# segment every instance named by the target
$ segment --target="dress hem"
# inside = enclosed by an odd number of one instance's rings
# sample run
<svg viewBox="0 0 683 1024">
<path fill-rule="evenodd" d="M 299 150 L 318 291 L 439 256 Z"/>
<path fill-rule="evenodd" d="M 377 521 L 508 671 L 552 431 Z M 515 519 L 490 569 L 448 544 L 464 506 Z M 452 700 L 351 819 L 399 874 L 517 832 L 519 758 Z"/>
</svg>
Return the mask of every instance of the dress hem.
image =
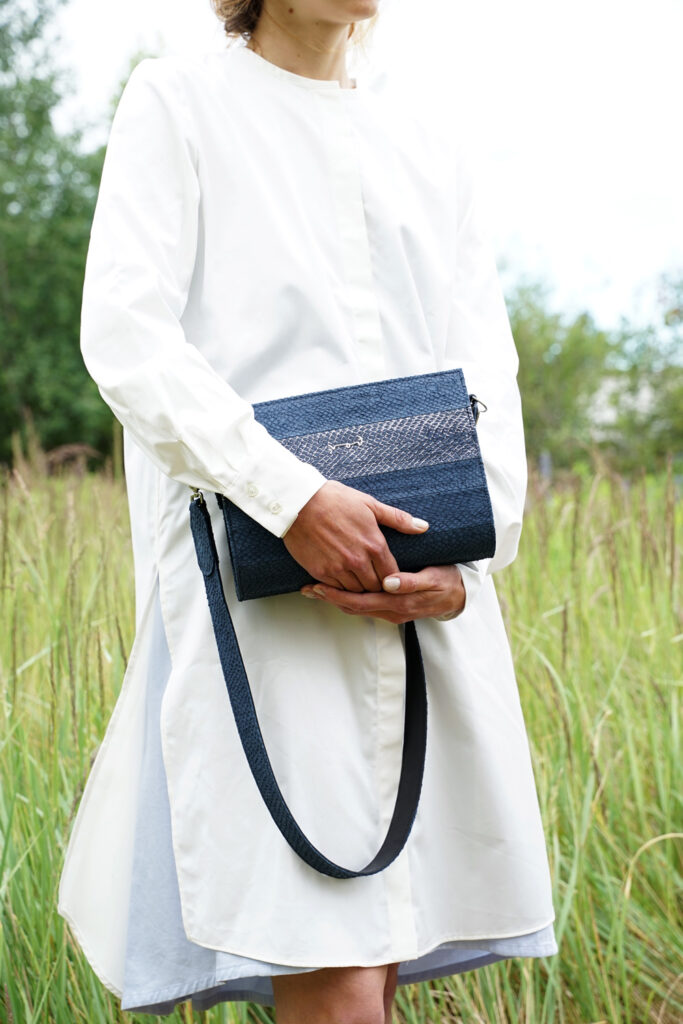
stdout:
<svg viewBox="0 0 683 1024">
<path fill-rule="evenodd" d="M 59 914 L 66 922 L 73 935 L 94 972 L 105 987 L 120 999 L 123 995 L 123 990 L 116 985 L 104 971 L 100 965 L 97 958 L 93 955 L 89 943 L 64 905 L 59 904 L 57 909 Z"/>
<path fill-rule="evenodd" d="M 143 1012 L 164 1015 L 172 1012 L 177 1004 L 206 994 L 206 999 L 201 999 L 199 1009 L 207 1010 L 224 1001 L 246 1001 L 268 1006 L 274 1005 L 271 997 L 254 987 L 253 982 L 255 978 L 271 979 L 274 975 L 269 969 L 251 975 L 232 978 L 221 976 L 227 973 L 218 971 L 201 977 L 190 985 L 163 989 L 151 994 L 127 995 L 122 1010 L 129 1012 Z M 447 976 L 511 958 L 541 957 L 558 954 L 557 941 L 546 941 L 532 952 L 510 950 L 499 954 L 482 948 L 480 957 L 472 956 L 462 961 L 448 962 L 417 970 L 407 970 L 401 975 L 400 966 L 398 985 L 412 984 Z M 447 952 L 453 943 L 479 942 L 494 941 L 501 939 L 523 938 L 552 924 L 557 917 L 553 916 L 550 921 L 529 932 L 505 936 L 488 936 L 480 938 L 445 938 L 414 957 L 397 961 L 407 965 L 439 951 Z M 375 964 L 356 964 L 326 964 L 321 966 L 277 964 L 283 966 L 301 966 L 301 973 L 309 973 L 326 967 L 365 966 L 379 966 Z M 224 987 L 243 980 L 243 986 L 230 989 Z M 379 965 L 396 962 L 385 957 Z M 476 947 L 472 947 L 472 952 L 476 952 Z"/>
<path fill-rule="evenodd" d="M 205 948 L 267 963 L 276 963 L 280 966 L 319 969 L 330 967 L 345 967 L 349 966 L 368 967 L 380 966 L 392 962 L 409 962 L 427 955 L 446 943 L 494 941 L 509 939 L 522 938 L 549 926 L 557 919 L 554 912 L 550 918 L 527 929 L 523 932 L 513 931 L 504 934 L 460 935 L 446 934 L 429 943 L 426 948 L 407 951 L 405 955 L 393 956 L 388 959 L 365 961 L 354 960 L 350 962 L 318 963 L 312 968 L 310 962 L 287 960 L 275 955 L 271 956 L 233 949 L 227 949 L 220 945 L 200 939 L 189 929 L 183 918 L 183 924 L 186 936 L 189 941 Z"/>
</svg>

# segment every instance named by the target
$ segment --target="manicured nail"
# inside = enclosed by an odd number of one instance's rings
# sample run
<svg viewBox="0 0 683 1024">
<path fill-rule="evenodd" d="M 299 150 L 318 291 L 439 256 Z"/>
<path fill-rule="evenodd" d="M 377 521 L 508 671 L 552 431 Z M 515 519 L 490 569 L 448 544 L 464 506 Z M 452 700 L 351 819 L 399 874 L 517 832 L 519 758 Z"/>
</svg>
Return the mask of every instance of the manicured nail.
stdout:
<svg viewBox="0 0 683 1024">
<path fill-rule="evenodd" d="M 313 588 L 313 592 L 319 596 L 320 597 L 325 597 L 325 593 L 323 589 L 321 587 L 315 586 Z"/>
<path fill-rule="evenodd" d="M 423 530 L 429 528 L 429 523 L 421 518 L 412 517 L 412 523 L 415 528 Z"/>
<path fill-rule="evenodd" d="M 303 596 L 310 599 L 317 599 L 315 594 L 311 591 L 301 591 L 302 596 Z"/>
<path fill-rule="evenodd" d="M 400 578 L 391 576 L 383 579 L 383 585 L 385 589 L 391 592 L 397 591 L 400 587 Z"/>
</svg>

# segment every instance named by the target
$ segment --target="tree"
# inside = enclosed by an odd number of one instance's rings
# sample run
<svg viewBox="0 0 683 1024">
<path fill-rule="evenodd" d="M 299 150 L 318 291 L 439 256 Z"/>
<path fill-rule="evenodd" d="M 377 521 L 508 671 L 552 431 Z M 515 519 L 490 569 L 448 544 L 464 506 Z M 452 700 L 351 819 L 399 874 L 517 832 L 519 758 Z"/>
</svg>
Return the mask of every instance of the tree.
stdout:
<svg viewBox="0 0 683 1024">
<path fill-rule="evenodd" d="M 0 461 L 9 461 L 12 433 L 22 429 L 26 410 L 30 410 L 41 443 L 47 448 L 70 441 L 85 439 L 103 451 L 110 445 L 112 417 L 84 367 L 79 348 L 80 307 L 86 250 L 103 157 L 103 149 L 87 154 L 80 153 L 81 130 L 59 136 L 52 125 L 51 113 L 69 88 L 65 73 L 53 65 L 54 40 L 45 38 L 52 18 L 64 0 L 0 0 L 0 265 Z"/>
<path fill-rule="evenodd" d="M 613 389 L 611 400 L 613 412 L 612 423 L 602 442 L 621 469 L 630 472 L 645 468 L 651 470 L 661 469 L 670 453 L 679 465 L 683 462 L 683 278 L 667 273 L 660 278 L 659 299 L 660 322 L 644 328 L 634 328 L 625 322 L 618 336 L 619 359 L 616 374 L 618 386 Z"/>
<path fill-rule="evenodd" d="M 589 313 L 583 312 L 571 320 L 548 309 L 548 289 L 541 283 L 519 284 L 507 298 L 508 311 L 520 359 L 519 382 L 522 395 L 527 451 L 531 458 L 538 459 L 542 452 L 547 452 L 556 466 L 567 467 L 584 456 L 592 440 L 594 403 L 613 350 L 613 338 L 597 327 Z"/>
<path fill-rule="evenodd" d="M 662 469 L 669 454 L 680 461 L 683 456 L 683 277 L 663 276 L 660 286 L 660 322 L 637 328 L 624 321 L 619 329 L 609 332 L 599 329 L 586 311 L 571 319 L 549 309 L 548 290 L 542 283 L 518 284 L 508 297 L 508 310 L 520 358 L 519 382 L 522 395 L 527 451 L 531 459 L 538 460 L 543 452 L 548 453 L 554 466 L 566 468 L 586 459 L 589 447 L 599 448 L 616 470 L 627 473 Z"/>
</svg>

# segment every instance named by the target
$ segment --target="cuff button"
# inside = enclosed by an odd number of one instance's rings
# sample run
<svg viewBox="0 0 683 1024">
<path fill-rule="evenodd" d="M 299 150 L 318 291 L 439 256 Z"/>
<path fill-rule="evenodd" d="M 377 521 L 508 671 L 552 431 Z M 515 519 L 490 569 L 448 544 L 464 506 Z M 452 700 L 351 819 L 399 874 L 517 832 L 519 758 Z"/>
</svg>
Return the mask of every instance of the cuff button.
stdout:
<svg viewBox="0 0 683 1024">
<path fill-rule="evenodd" d="M 270 508 L 271 513 L 275 515 L 279 514 L 282 510 L 282 505 L 276 501 L 271 503 Z"/>
<path fill-rule="evenodd" d="M 259 489 L 254 483 L 250 482 L 246 485 L 246 492 L 249 497 L 256 497 L 259 493 Z"/>
</svg>

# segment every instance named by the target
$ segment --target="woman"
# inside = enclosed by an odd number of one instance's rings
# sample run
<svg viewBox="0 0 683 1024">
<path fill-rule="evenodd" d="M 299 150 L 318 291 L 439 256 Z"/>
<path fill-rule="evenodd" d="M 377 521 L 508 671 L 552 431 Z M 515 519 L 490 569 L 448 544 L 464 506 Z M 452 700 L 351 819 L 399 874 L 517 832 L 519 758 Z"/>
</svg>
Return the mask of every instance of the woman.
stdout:
<svg viewBox="0 0 683 1024">
<path fill-rule="evenodd" d="M 450 135 L 430 129 L 380 84 L 349 78 L 344 60 L 358 23 L 375 16 L 379 0 L 215 0 L 227 33 L 243 37 L 220 54 L 144 59 L 130 74 L 113 121 L 92 229 L 84 284 L 81 339 L 85 363 L 125 429 L 125 456 L 136 574 L 136 638 L 123 686 L 79 808 L 61 878 L 59 908 L 104 984 L 121 997 L 123 1007 L 164 1014 L 187 997 L 199 1008 L 238 998 L 276 1005 L 278 1022 L 388 1022 L 396 985 L 455 973 L 508 957 L 556 953 L 549 869 L 524 721 L 492 574 L 516 557 L 527 480 L 515 351 L 491 252 L 481 230 L 466 162 Z M 488 407 L 478 427 L 496 524 L 496 554 L 480 562 L 399 573 L 377 523 L 419 533 L 426 524 L 331 480 L 293 456 L 255 422 L 251 403 L 283 395 L 456 367 Z M 391 814 L 401 756 L 404 667 L 399 623 L 417 619 L 428 681 L 430 708 L 428 748 L 420 807 L 406 848 L 386 870 L 369 877 L 338 881 L 311 870 L 287 845 L 270 818 L 247 767 L 230 709 L 189 528 L 189 486 L 223 493 L 283 542 L 321 584 L 268 600 L 236 602 L 217 506 L 211 502 L 230 607 L 276 776 L 304 832 L 331 860 L 358 867 L 374 856 Z"/>
</svg>

